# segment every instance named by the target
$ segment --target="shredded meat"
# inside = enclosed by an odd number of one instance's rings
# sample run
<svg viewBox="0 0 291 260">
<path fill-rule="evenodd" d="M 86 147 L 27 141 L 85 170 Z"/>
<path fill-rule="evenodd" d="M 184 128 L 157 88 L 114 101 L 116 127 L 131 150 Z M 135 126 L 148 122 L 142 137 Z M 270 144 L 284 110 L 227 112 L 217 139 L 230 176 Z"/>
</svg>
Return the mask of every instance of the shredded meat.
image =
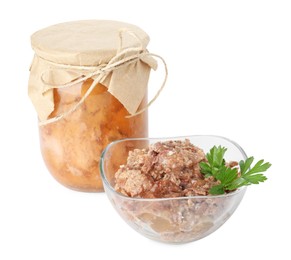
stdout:
<svg viewBox="0 0 291 260">
<path fill-rule="evenodd" d="M 201 173 L 199 163 L 206 160 L 203 150 L 193 145 L 187 139 L 183 141 L 178 140 L 174 141 L 158 142 L 154 144 L 150 145 L 148 149 L 136 149 L 130 152 L 127 160 L 127 164 L 121 166 L 115 175 L 116 182 L 115 189 L 124 194 L 131 197 L 154 198 L 185 197 L 199 195 L 208 195 L 211 187 L 217 184 L 213 177 L 206 178 Z"/>
</svg>

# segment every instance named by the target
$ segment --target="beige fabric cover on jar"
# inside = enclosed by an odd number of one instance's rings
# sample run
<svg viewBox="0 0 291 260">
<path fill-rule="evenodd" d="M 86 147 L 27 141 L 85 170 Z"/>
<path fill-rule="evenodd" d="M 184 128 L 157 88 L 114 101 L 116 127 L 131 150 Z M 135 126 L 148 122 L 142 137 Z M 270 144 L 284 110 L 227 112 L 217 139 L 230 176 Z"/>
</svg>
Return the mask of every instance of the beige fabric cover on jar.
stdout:
<svg viewBox="0 0 291 260">
<path fill-rule="evenodd" d="M 48 27 L 33 34 L 31 40 L 35 55 L 30 69 L 29 90 L 29 95 L 36 110 L 39 118 L 40 142 L 42 154 L 47 167 L 53 176 L 62 184 L 73 189 L 83 191 L 103 191 L 99 170 L 99 159 L 102 151 L 109 142 L 126 137 L 146 137 L 148 133 L 148 124 L 147 111 L 134 115 L 147 104 L 147 85 L 151 68 L 156 69 L 156 61 L 148 54 L 146 47 L 149 41 L 148 35 L 139 28 L 133 25 L 114 21 L 90 20 L 63 23 Z M 127 150 L 117 152 L 115 156 L 127 156 Z"/>
</svg>

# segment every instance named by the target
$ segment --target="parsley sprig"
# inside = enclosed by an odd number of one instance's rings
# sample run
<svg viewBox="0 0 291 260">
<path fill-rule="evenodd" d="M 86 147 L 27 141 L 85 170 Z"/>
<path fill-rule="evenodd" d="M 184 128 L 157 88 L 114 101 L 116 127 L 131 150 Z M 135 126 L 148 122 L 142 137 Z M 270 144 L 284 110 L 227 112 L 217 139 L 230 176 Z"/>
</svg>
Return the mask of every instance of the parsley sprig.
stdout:
<svg viewBox="0 0 291 260">
<path fill-rule="evenodd" d="M 226 166 L 224 156 L 227 148 L 219 146 L 215 146 L 209 150 L 211 151 L 206 154 L 207 162 L 200 162 L 201 173 L 208 177 L 212 176 L 219 181 L 219 184 L 212 187 L 209 191 L 210 194 L 215 195 L 223 194 L 228 191 L 232 191 L 241 187 L 253 184 L 257 184 L 263 182 L 268 179 L 261 173 L 266 171 L 271 165 L 269 162 L 264 163 L 264 159 L 259 161 L 252 167 L 250 166 L 253 164 L 254 158 L 252 157 L 247 158 L 244 162 L 242 159 L 239 163 L 239 169 L 236 167 L 231 168 Z"/>
</svg>

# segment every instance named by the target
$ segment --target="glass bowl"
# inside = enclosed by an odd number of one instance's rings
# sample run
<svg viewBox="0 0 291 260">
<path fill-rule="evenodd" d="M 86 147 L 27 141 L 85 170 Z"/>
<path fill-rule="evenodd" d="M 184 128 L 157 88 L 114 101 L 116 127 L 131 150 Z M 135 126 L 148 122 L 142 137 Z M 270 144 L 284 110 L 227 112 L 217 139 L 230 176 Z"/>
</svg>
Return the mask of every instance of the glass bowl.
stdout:
<svg viewBox="0 0 291 260">
<path fill-rule="evenodd" d="M 224 195 L 217 195 L 168 198 L 150 199 L 128 197 L 114 190 L 115 182 L 114 176 L 120 165 L 125 164 L 129 150 L 147 148 L 149 144 L 161 141 L 189 139 L 191 143 L 203 149 L 206 154 L 214 145 L 220 145 L 228 148 L 225 157 L 226 161 L 236 161 L 245 160 L 247 157 L 242 148 L 234 142 L 224 137 L 204 135 L 191 136 L 164 138 L 136 138 L 119 140 L 111 143 L 106 147 L 101 156 L 100 169 L 102 179 L 105 191 L 114 208 L 125 221 L 129 225 L 138 232 L 148 238 L 162 242 L 179 244 L 194 241 L 202 238 L 212 233 L 225 223 L 237 208 L 245 194 L 246 188 L 244 187 Z"/>
</svg>

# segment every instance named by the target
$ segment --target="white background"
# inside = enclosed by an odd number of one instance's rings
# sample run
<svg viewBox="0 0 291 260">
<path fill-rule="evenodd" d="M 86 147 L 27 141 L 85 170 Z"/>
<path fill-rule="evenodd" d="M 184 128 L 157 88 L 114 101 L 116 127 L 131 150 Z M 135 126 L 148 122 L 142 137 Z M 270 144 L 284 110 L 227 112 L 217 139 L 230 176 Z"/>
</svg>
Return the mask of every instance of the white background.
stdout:
<svg viewBox="0 0 291 260">
<path fill-rule="evenodd" d="M 158 259 L 249 259 L 262 258 L 290 259 L 290 169 L 291 154 L 290 123 L 291 45 L 291 1 L 246 0 L 242 1 L 184 1 L 91 0 L 73 1 L 38 0 L 14 1 L 1 1 L 0 7 L 1 45 L 0 67 L 1 75 L 1 90 L 0 111 L 1 115 L 0 140 L 1 157 L 0 180 L 0 259 Z M 240 206 L 228 222 L 213 234 L 197 242 L 176 246 L 158 243 L 142 237 L 123 222 L 115 212 L 104 194 L 90 194 L 71 191 L 58 184 L 47 171 L 40 155 L 36 114 L 27 95 L 28 71 L 33 55 L 30 45 L 30 36 L 34 31 L 56 23 L 82 19 L 107 19 L 124 21 L 138 25 L 151 36 L 149 50 L 166 58 L 169 70 L 169 78 L 166 88 L 150 109 L 150 136 L 154 137 L 197 134 L 213 134 L 225 136 L 238 142 L 249 155 L 254 155 L 256 159 L 264 158 L 273 164 L 267 175 L 269 179 L 263 184 L 249 188 Z M 159 82 L 153 81 L 150 87 L 152 96 L 157 89 Z"/>
</svg>

